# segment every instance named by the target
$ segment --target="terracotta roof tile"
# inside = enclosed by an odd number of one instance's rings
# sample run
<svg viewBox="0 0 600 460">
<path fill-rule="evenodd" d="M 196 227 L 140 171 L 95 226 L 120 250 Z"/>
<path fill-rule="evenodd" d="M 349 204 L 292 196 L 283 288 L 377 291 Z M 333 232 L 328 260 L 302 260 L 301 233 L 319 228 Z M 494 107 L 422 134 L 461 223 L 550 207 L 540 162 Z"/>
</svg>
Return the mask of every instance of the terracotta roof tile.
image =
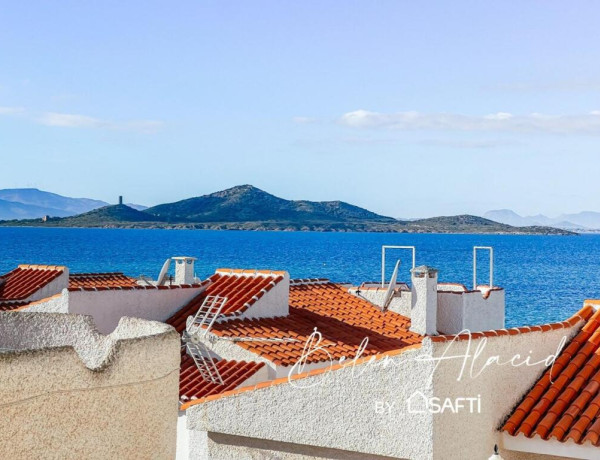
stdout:
<svg viewBox="0 0 600 460">
<path fill-rule="evenodd" d="M 30 304 L 29 303 L 28 301 L 0 301 L 0 311 L 11 311 L 19 309 Z"/>
<path fill-rule="evenodd" d="M 385 313 L 370 303 L 349 293 L 340 285 L 320 280 L 316 283 L 293 284 L 290 288 L 289 315 L 285 317 L 252 319 L 237 319 L 215 323 L 210 332 L 222 337 L 243 337 L 257 340 L 246 340 L 237 342 L 238 345 L 279 365 L 294 365 L 302 355 L 306 342 L 316 327 L 322 335 L 323 340 L 319 346 L 325 349 L 311 353 L 307 360 L 308 363 L 321 362 L 355 356 L 364 338 L 368 336 L 368 344 L 361 355 L 366 357 L 399 349 L 422 342 L 423 336 L 410 331 L 410 319 L 391 311 Z"/>
<path fill-rule="evenodd" d="M 579 444 L 588 441 L 597 446 L 600 438 L 600 338 L 600 310 L 594 311 L 590 305 L 586 305 L 574 318 L 579 320 L 583 318 L 586 322 L 578 333 L 563 350 L 552 368 L 548 369 L 524 398 L 505 423 L 501 430 L 511 435 L 523 434 L 528 437 L 537 435 L 544 439 L 556 439 L 562 442 L 571 440 Z M 572 319 L 562 324 L 574 325 Z"/>
<path fill-rule="evenodd" d="M 237 315 L 242 313 L 246 310 L 259 298 L 271 289 L 279 282 L 283 280 L 285 272 L 219 269 L 216 273 L 209 278 L 206 289 L 198 295 L 169 319 L 167 323 L 175 327 L 180 334 L 185 329 L 187 318 L 196 314 L 206 297 L 210 295 L 217 295 L 228 298 L 221 315 Z"/>
<path fill-rule="evenodd" d="M 216 365 L 220 375 L 224 382 L 223 385 L 211 383 L 204 380 L 201 376 L 192 358 L 183 351 L 180 372 L 180 390 L 179 388 L 180 400 L 183 403 L 192 400 L 218 394 L 235 389 L 246 381 L 258 371 L 265 363 L 239 361 L 215 360 Z"/>
<path fill-rule="evenodd" d="M 136 286 L 137 284 L 135 279 L 127 276 L 119 272 L 114 272 L 110 273 L 71 273 L 69 276 L 69 288 L 86 288 L 93 287 L 97 288 L 106 287 L 113 287 Z"/>
<path fill-rule="evenodd" d="M 37 265 L 19 265 L 19 267 L 4 275 L 0 276 L 0 301 L 25 300 L 37 291 L 55 279 L 63 273 L 65 267 L 59 266 Z"/>
</svg>

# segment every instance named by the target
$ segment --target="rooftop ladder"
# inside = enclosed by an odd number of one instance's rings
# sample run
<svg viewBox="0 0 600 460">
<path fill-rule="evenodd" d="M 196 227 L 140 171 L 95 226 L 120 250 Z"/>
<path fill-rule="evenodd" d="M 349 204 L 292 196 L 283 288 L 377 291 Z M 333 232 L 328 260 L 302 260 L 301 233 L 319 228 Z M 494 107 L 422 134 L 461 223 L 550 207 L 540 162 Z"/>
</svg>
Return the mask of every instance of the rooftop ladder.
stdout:
<svg viewBox="0 0 600 460">
<path fill-rule="evenodd" d="M 220 314 L 227 301 L 227 297 L 224 297 L 216 295 L 209 295 L 204 300 L 202 304 L 194 316 L 194 317 L 189 316 L 186 325 L 186 329 L 189 334 L 193 335 L 200 331 L 205 325 L 206 327 L 202 335 L 204 336 L 210 329 Z"/>
<path fill-rule="evenodd" d="M 199 372 L 202 378 L 207 382 L 220 385 L 224 385 L 224 382 L 219 372 L 214 360 L 210 355 L 209 351 L 203 343 L 199 342 L 195 343 L 187 343 L 186 347 L 188 354 L 192 357 Z"/>
</svg>

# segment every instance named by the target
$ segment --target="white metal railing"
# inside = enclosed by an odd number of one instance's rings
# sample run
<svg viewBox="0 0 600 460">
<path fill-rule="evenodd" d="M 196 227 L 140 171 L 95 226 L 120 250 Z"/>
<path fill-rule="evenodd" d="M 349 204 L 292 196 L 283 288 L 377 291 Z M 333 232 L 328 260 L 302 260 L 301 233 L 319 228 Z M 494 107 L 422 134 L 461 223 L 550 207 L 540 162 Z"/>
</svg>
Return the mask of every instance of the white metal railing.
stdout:
<svg viewBox="0 0 600 460">
<path fill-rule="evenodd" d="M 381 287 L 385 287 L 385 269 L 386 249 L 405 249 L 412 250 L 412 267 L 414 270 L 416 263 L 416 250 L 415 246 L 403 246 L 383 245 L 382 248 L 381 281 Z"/>
<path fill-rule="evenodd" d="M 489 285 L 491 289 L 493 286 L 493 272 L 494 256 L 494 252 L 493 247 L 489 246 L 473 246 L 473 290 L 477 289 L 477 250 L 489 250 Z"/>
</svg>

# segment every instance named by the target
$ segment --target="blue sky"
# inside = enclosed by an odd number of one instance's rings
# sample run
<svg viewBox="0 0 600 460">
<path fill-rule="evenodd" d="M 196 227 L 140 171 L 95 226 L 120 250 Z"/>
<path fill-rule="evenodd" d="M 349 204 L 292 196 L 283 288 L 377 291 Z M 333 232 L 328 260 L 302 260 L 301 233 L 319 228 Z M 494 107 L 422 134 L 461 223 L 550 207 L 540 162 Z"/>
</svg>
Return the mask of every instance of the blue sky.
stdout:
<svg viewBox="0 0 600 460">
<path fill-rule="evenodd" d="M 71 196 L 83 196 L 114 201 L 120 193 L 129 201 L 151 205 L 195 196 L 248 182 L 284 198 L 322 200 L 341 199 L 387 215 L 403 217 L 482 212 L 507 207 L 524 214 L 600 211 L 596 185 L 600 172 L 600 6 L 595 2 L 530 1 L 518 2 L 301 1 L 194 1 L 174 2 L 130 1 L 80 2 L 6 2 L 0 10 L 0 188 L 32 186 Z"/>
</svg>

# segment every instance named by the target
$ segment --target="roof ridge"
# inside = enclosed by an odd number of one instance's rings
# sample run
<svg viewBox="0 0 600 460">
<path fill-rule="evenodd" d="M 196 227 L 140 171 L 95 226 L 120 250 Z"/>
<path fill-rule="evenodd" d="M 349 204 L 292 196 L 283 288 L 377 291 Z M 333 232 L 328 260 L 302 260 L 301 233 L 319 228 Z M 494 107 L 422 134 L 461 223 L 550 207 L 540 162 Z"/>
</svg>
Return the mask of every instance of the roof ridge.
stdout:
<svg viewBox="0 0 600 460">
<path fill-rule="evenodd" d="M 64 271 L 68 268 L 67 267 L 63 265 L 55 265 L 33 264 L 19 264 L 17 268 L 24 269 L 46 270 Z"/>
<path fill-rule="evenodd" d="M 290 279 L 290 286 L 304 285 L 319 284 L 327 284 L 331 283 L 334 284 L 336 283 L 332 283 L 329 279 L 325 278 L 297 278 L 293 279 Z"/>
<path fill-rule="evenodd" d="M 203 287 L 203 283 L 196 283 L 192 284 L 184 284 L 162 285 L 146 285 L 124 286 L 111 286 L 89 287 L 67 287 L 68 291 L 72 292 L 77 291 L 96 291 L 119 290 L 150 290 L 155 289 L 162 290 L 175 289 L 196 288 Z"/>
<path fill-rule="evenodd" d="M 215 270 L 215 274 L 229 275 L 248 276 L 261 276 L 270 277 L 283 276 L 287 274 L 287 271 L 283 271 L 260 269 L 245 269 L 223 268 L 219 268 Z"/>
</svg>

